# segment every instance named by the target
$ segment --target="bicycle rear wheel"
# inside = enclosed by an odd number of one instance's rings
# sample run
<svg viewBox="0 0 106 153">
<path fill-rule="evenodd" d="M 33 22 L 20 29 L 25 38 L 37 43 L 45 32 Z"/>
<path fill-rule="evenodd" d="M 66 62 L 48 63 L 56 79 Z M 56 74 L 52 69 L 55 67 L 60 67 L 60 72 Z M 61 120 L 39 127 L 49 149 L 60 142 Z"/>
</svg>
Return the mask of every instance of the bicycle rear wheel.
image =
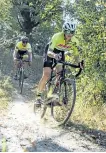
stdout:
<svg viewBox="0 0 106 153">
<path fill-rule="evenodd" d="M 76 97 L 76 89 L 75 80 L 67 79 L 65 79 L 62 83 L 60 87 L 59 94 L 59 102 L 61 106 L 56 106 L 58 107 L 54 106 L 52 109 L 52 111 L 54 119 L 62 124 L 66 124 L 66 123 L 69 119 L 73 111 L 75 105 Z"/>
<path fill-rule="evenodd" d="M 20 68 L 19 73 L 19 82 L 20 92 L 22 95 L 23 88 L 24 76 L 24 72 L 23 68 Z"/>
</svg>

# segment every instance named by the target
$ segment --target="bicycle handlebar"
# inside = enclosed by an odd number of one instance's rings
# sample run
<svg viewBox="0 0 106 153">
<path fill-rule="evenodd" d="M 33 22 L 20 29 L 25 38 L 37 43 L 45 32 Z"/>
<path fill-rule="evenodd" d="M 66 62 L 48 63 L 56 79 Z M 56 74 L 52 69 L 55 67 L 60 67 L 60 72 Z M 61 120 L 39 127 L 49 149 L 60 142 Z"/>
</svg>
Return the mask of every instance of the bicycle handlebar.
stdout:
<svg viewBox="0 0 106 153">
<path fill-rule="evenodd" d="M 83 69 L 80 67 L 80 63 L 83 67 L 84 63 L 84 60 L 82 60 L 78 65 L 72 64 L 68 62 L 59 61 L 61 62 L 58 62 L 64 64 L 62 65 L 67 65 L 72 67 L 75 68 L 79 68 L 79 70 L 77 74 L 76 73 L 75 77 L 78 77 L 81 73 Z"/>
<path fill-rule="evenodd" d="M 80 66 L 78 65 L 72 64 L 68 62 L 60 61 L 57 63 L 63 63 L 61 64 L 70 66 L 74 68 L 80 68 Z"/>
<path fill-rule="evenodd" d="M 77 74 L 76 73 L 75 77 L 78 77 L 81 73 L 83 69 L 80 67 L 80 63 L 83 67 L 84 65 L 84 60 L 83 60 L 79 63 L 77 64 L 79 65 L 72 64 L 68 62 L 60 61 L 55 61 L 57 62 L 53 65 L 52 69 L 53 68 L 55 67 L 57 63 L 62 63 L 64 65 L 70 66 L 74 68 L 79 68 L 79 70 Z"/>
<path fill-rule="evenodd" d="M 77 77 L 81 74 L 82 70 L 81 67 L 78 72 L 75 76 L 76 77 Z"/>
<path fill-rule="evenodd" d="M 20 58 L 19 61 L 26 62 L 31 62 L 28 60 L 24 60 Z"/>
</svg>

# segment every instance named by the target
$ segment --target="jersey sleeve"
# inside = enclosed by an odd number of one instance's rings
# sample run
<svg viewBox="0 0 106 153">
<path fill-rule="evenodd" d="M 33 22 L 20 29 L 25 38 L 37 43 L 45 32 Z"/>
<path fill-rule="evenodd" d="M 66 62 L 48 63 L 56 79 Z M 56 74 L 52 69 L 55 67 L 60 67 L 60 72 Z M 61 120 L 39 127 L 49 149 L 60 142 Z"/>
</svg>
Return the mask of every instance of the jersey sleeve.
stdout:
<svg viewBox="0 0 106 153">
<path fill-rule="evenodd" d="M 30 54 L 32 51 L 31 45 L 28 43 L 28 45 L 27 49 Z"/>
<path fill-rule="evenodd" d="M 56 48 L 57 40 L 56 35 L 53 35 L 52 39 L 51 40 L 51 44 L 50 42 L 49 48 L 50 50 L 54 50 L 55 46 Z"/>
</svg>

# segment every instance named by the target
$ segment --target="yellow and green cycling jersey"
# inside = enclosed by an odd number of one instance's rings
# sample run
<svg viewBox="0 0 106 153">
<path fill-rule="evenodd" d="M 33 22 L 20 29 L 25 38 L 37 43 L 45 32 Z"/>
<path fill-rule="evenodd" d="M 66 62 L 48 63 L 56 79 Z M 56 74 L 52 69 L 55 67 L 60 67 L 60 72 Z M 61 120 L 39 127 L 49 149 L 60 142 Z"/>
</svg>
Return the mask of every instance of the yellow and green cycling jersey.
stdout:
<svg viewBox="0 0 106 153">
<path fill-rule="evenodd" d="M 25 47 L 24 45 L 23 47 L 22 41 L 21 41 L 17 43 L 15 47 L 15 51 L 18 51 L 23 52 L 28 51 L 29 53 L 32 52 L 31 47 L 31 46 L 28 42 Z"/>
<path fill-rule="evenodd" d="M 53 50 L 56 49 L 62 51 L 71 51 L 69 52 L 73 54 L 71 55 L 78 56 L 79 55 L 78 50 L 77 46 L 78 47 L 79 46 L 79 42 L 77 38 L 74 36 L 72 36 L 71 40 L 67 42 L 66 41 L 64 35 L 64 33 L 63 32 L 59 32 L 59 33 L 54 34 L 51 40 L 51 42 L 49 46 L 49 50 Z"/>
</svg>

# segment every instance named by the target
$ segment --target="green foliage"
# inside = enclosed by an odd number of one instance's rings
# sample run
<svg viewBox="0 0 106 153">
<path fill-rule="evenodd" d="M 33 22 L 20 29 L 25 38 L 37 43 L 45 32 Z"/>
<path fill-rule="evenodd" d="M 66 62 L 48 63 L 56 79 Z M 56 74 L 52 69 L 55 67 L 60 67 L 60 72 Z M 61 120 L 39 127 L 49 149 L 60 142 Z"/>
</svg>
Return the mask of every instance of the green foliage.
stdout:
<svg viewBox="0 0 106 153">
<path fill-rule="evenodd" d="M 11 99 L 11 93 L 13 88 L 12 87 L 12 83 L 11 85 L 10 78 L 8 77 L 1 77 L 0 80 L 0 110 L 6 109 L 8 105 L 8 103 Z"/>
<path fill-rule="evenodd" d="M 55 1 L 48 0 L 42 1 L 36 0 L 38 1 L 31 0 L 33 1 L 26 1 L 28 0 L 23 1 L 19 0 L 18 2 L 15 0 L 13 0 L 13 2 L 14 6 L 15 6 L 19 8 L 18 11 L 19 18 L 18 19 L 20 20 L 18 20 L 21 27 L 23 31 L 27 33 L 28 34 L 30 34 L 31 33 L 33 28 L 38 26 L 39 25 L 40 25 L 47 21 L 52 23 L 59 19 L 63 10 L 62 7 L 62 1 L 60 0 L 53 0 Z"/>
<path fill-rule="evenodd" d="M 11 92 L 12 88 L 10 77 L 5 77 L 5 76 L 1 79 L 0 83 L 0 87 L 3 89 Z"/>
<path fill-rule="evenodd" d="M 106 123 L 105 124 L 106 113 L 101 110 L 105 111 L 106 107 L 106 5 L 105 1 L 91 0 L 76 0 L 76 2 L 71 5 L 70 9 L 73 8 L 69 12 L 69 8 L 68 10 L 70 15 L 78 19 L 79 24 L 77 28 L 77 37 L 79 40 L 80 44 L 80 48 L 82 48 L 80 51 L 80 58 L 85 60 L 85 67 L 83 73 L 77 82 L 77 100 L 76 109 L 75 109 L 73 118 L 79 121 L 79 120 L 83 123 L 85 123 L 93 127 L 93 123 L 95 127 L 99 127 L 97 128 L 105 129 Z M 103 124 L 100 123 L 103 122 Z"/>
<path fill-rule="evenodd" d="M 20 30 L 25 33 L 26 33 L 30 40 L 33 50 L 34 53 L 42 55 L 45 47 L 51 36 L 56 32 L 61 30 L 60 28 L 62 27 L 63 13 L 62 0 L 58 0 L 50 1 L 52 0 L 46 1 L 48 0 L 42 1 L 36 0 L 38 1 L 32 0 L 28 0 L 30 1 L 24 0 L 17 0 L 19 1 L 13 0 L 13 7 L 14 5 L 13 11 L 14 15 L 13 19 L 16 19 L 18 22 L 17 26 L 21 28 Z M 13 20 L 12 21 L 12 28 L 14 29 L 13 24 L 15 27 L 16 30 L 16 26 L 14 24 Z M 18 21 L 17 19 L 18 16 Z"/>
<path fill-rule="evenodd" d="M 12 8 L 11 0 L 0 0 L 0 20 L 9 20 L 9 18 L 10 16 L 9 17 L 10 13 L 9 13 L 11 6 Z"/>
<path fill-rule="evenodd" d="M 6 152 L 7 150 L 6 138 L 3 138 L 2 141 L 2 152 Z"/>
<path fill-rule="evenodd" d="M 37 54 L 43 55 L 44 49 L 52 36 L 52 35 L 60 30 L 59 28 L 61 27 L 60 22 L 59 24 L 59 19 L 57 24 L 55 23 L 51 25 L 52 24 L 48 21 L 46 21 L 37 27 L 33 29 L 32 34 L 32 44 L 34 52 Z M 58 26 L 60 25 L 60 27 Z"/>
<path fill-rule="evenodd" d="M 106 35 L 105 26 L 104 21 L 105 23 L 105 15 L 106 9 L 104 8 L 103 8 L 100 10 L 99 11 L 96 5 L 95 5 L 97 1 L 87 1 L 81 0 L 78 4 L 78 5 L 76 4 L 78 14 L 81 22 L 82 22 L 81 26 L 79 26 L 79 29 L 81 33 L 82 38 L 81 43 L 81 47 L 83 48 L 83 52 L 82 55 L 85 60 L 85 71 L 86 75 L 90 77 L 90 78 L 93 82 L 94 85 L 95 83 L 95 90 L 96 88 L 100 91 L 97 94 L 101 95 L 102 91 L 104 91 L 105 88 L 106 90 L 106 86 L 104 82 L 106 82 L 105 72 L 106 72 L 105 67 L 106 69 L 106 60 L 102 58 L 102 53 L 106 52 L 105 51 L 106 44 L 105 39 Z M 101 18 L 104 19 L 101 23 Z M 92 93 L 92 97 L 94 95 L 93 91 Z M 94 87 L 91 87 L 91 92 L 93 88 Z M 102 88 L 101 86 L 102 83 Z"/>
</svg>

